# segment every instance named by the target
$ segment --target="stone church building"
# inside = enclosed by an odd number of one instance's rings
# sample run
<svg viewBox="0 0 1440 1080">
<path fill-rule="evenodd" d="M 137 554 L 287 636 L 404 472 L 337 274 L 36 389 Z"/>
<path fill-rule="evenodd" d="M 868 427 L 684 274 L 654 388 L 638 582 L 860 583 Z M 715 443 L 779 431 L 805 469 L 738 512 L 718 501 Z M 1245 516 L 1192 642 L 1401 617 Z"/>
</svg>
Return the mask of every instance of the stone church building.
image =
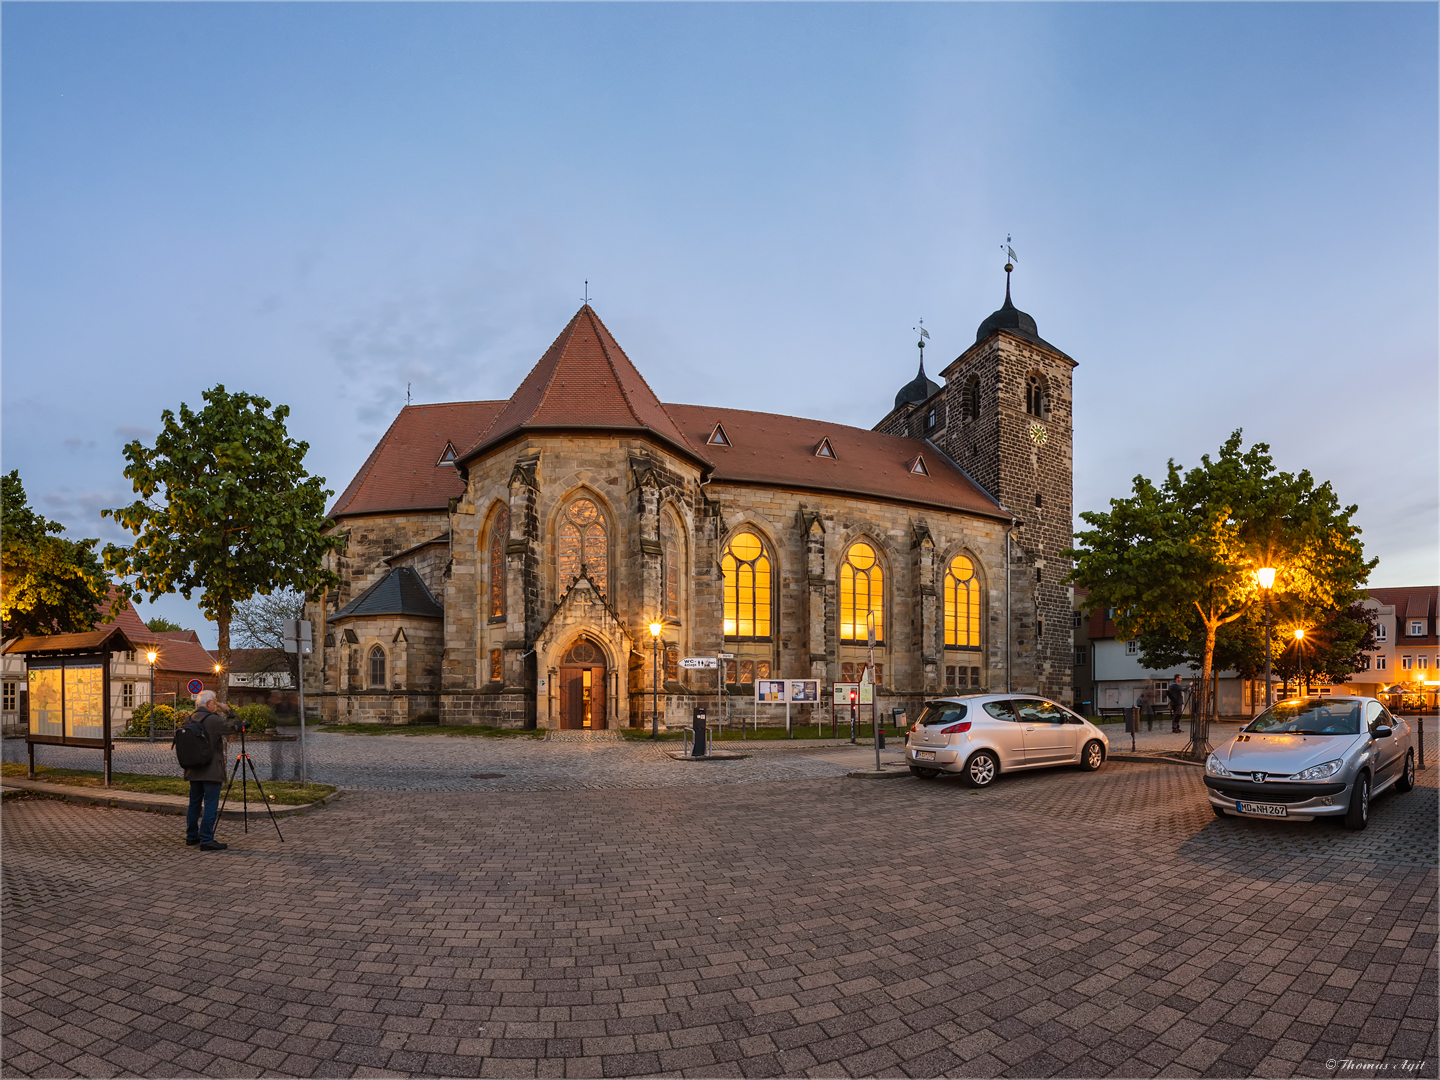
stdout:
<svg viewBox="0 0 1440 1080">
<path fill-rule="evenodd" d="M 483 724 L 570 729 L 649 726 L 657 695 L 661 723 L 688 724 L 696 703 L 715 711 L 722 672 L 731 722 L 753 715 L 753 682 L 767 678 L 820 678 L 826 717 L 832 682 L 860 680 L 873 621 L 877 709 L 915 712 L 926 697 L 959 690 L 1035 692 L 1068 702 L 1073 657 L 1068 548 L 1071 518 L 1072 359 L 1038 336 L 1035 320 L 1012 305 L 1007 284 L 1005 304 L 980 324 L 974 344 L 942 370 L 943 387 L 918 373 L 871 431 L 812 419 L 692 404 L 662 404 L 589 304 L 580 309 L 508 400 L 405 406 L 330 511 L 345 546 L 330 562 L 342 582 L 308 611 L 323 647 L 305 662 L 307 692 L 328 722 Z M 680 658 L 732 654 L 715 671 L 682 668 Z M 783 710 L 761 705 L 760 722 L 783 723 Z"/>
</svg>

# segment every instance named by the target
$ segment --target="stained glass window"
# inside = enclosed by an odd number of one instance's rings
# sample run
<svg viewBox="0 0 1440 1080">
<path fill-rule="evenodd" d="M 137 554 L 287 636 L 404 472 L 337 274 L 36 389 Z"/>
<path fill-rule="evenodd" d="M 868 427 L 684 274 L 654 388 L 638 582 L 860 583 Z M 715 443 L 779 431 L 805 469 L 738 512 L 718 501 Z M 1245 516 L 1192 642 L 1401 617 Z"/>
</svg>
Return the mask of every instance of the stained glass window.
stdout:
<svg viewBox="0 0 1440 1080">
<path fill-rule="evenodd" d="M 679 666 L 680 652 L 678 646 L 667 646 L 665 653 L 664 669 L 664 677 L 667 682 L 674 682 L 679 680 Z"/>
<path fill-rule="evenodd" d="M 872 547 L 868 543 L 858 542 L 851 546 L 841 567 L 840 578 L 840 636 L 842 641 L 855 641 L 864 642 L 868 640 L 868 616 L 873 614 L 877 644 L 883 641 L 883 615 L 884 599 L 883 570 Z"/>
<path fill-rule="evenodd" d="M 728 639 L 770 640 L 771 632 L 771 613 L 772 601 L 771 564 L 758 537 L 750 533 L 740 533 L 733 537 L 727 546 L 721 563 L 724 576 L 724 636 Z"/>
<path fill-rule="evenodd" d="M 489 566 L 490 616 L 494 618 L 502 618 L 506 615 L 505 576 L 505 550 L 508 540 L 510 516 L 508 508 L 502 508 L 494 515 L 489 543 Z"/>
<path fill-rule="evenodd" d="M 575 500 L 567 509 L 559 529 L 559 576 L 562 590 L 570 585 L 580 574 L 583 569 L 602 593 L 608 593 L 608 537 L 597 505 L 591 499 L 581 498 Z"/>
<path fill-rule="evenodd" d="M 371 651 L 369 655 L 369 687 L 374 688 L 384 688 L 386 684 L 386 657 L 383 648 L 377 645 Z"/>
<path fill-rule="evenodd" d="M 949 647 L 969 647 L 978 648 L 980 644 L 980 588 L 973 563 L 967 556 L 957 555 L 951 561 L 946 572 L 944 584 L 944 611 L 945 645 Z"/>
<path fill-rule="evenodd" d="M 503 651 L 497 648 L 490 650 L 490 681 L 495 682 L 503 682 Z"/>
<path fill-rule="evenodd" d="M 678 536 L 678 527 L 669 513 L 662 513 L 660 521 L 660 536 L 662 548 L 662 586 L 664 594 L 663 606 L 664 618 L 673 622 L 678 622 L 680 617 L 680 546 Z"/>
</svg>

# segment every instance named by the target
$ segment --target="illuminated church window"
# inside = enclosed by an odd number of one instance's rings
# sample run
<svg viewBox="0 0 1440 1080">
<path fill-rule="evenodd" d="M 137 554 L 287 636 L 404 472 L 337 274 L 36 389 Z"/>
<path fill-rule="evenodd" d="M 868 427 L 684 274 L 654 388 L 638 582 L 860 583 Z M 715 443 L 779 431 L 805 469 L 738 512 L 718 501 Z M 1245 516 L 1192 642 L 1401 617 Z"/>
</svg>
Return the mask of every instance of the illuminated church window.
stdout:
<svg viewBox="0 0 1440 1080">
<path fill-rule="evenodd" d="M 728 638 L 749 639 L 769 639 L 771 635 L 771 608 L 772 602 L 771 563 L 759 538 L 752 533 L 740 533 L 731 539 L 722 558 L 722 568 L 724 575 L 724 636 Z"/>
<path fill-rule="evenodd" d="M 596 504 L 588 498 L 578 498 L 566 510 L 559 529 L 558 540 L 559 554 L 558 565 L 561 590 L 567 588 L 583 569 L 602 593 L 608 593 L 608 540 L 603 519 Z"/>
<path fill-rule="evenodd" d="M 980 589 L 973 562 L 967 556 L 957 555 L 951 560 L 946 572 L 944 584 L 944 612 L 945 646 L 959 648 L 978 648 L 980 644 Z"/>
<path fill-rule="evenodd" d="M 840 571 L 840 637 L 842 641 L 855 641 L 864 642 L 868 640 L 868 617 L 873 614 L 877 644 L 884 641 L 883 613 L 884 599 L 883 570 L 872 547 L 866 542 L 857 542 L 849 549 Z"/>
</svg>

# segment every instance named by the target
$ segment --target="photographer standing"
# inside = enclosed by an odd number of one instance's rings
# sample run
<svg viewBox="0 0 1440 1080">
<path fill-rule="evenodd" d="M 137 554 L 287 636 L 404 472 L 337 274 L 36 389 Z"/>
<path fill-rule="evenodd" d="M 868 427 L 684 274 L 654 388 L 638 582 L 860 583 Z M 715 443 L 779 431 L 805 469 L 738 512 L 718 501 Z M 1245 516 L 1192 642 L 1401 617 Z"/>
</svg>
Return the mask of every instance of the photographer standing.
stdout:
<svg viewBox="0 0 1440 1080">
<path fill-rule="evenodd" d="M 184 769 L 184 778 L 190 782 L 190 798 L 187 816 L 186 845 L 199 847 L 201 851 L 225 850 L 228 845 L 214 840 L 221 788 L 226 774 L 226 738 L 229 733 L 238 729 L 238 722 L 231 718 L 228 705 L 216 704 L 214 691 L 204 690 L 197 696 L 195 712 L 185 726 L 190 732 L 177 731 L 176 743 L 182 766 L 186 764 L 186 753 L 194 754 L 192 747 L 181 751 L 181 741 L 188 733 L 197 743 L 200 731 L 211 754 L 206 764 L 195 764 Z M 198 730 L 192 729 L 192 725 L 198 725 Z"/>
</svg>

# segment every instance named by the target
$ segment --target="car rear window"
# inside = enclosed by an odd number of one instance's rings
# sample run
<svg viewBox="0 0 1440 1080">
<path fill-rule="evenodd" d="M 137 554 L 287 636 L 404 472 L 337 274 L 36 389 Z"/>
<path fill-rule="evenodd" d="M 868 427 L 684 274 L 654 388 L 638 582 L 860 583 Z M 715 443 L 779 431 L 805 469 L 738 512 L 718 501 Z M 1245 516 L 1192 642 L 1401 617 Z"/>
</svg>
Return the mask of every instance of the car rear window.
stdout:
<svg viewBox="0 0 1440 1080">
<path fill-rule="evenodd" d="M 1310 699 L 1303 701 L 1290 701 L 1277 703 L 1254 720 L 1244 730 L 1248 732 L 1275 734 L 1339 735 L 1357 735 L 1361 729 L 1361 710 L 1359 701 L 1326 701 L 1322 699 Z"/>
<path fill-rule="evenodd" d="M 918 726 L 927 726 L 954 723 L 964 719 L 968 710 L 964 704 L 959 704 L 946 702 L 927 704 L 918 722 Z"/>
</svg>

